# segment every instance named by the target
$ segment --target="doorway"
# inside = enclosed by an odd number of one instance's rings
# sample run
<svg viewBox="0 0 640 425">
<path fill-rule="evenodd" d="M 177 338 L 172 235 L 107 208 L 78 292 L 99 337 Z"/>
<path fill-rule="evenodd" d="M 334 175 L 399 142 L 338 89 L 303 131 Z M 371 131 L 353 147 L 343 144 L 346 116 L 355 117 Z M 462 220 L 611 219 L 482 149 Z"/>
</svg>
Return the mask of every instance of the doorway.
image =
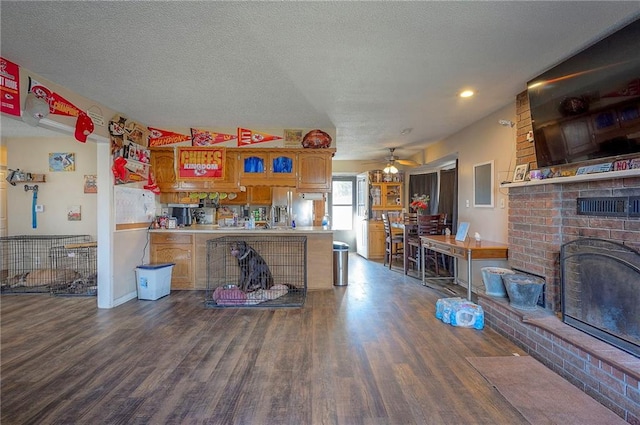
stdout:
<svg viewBox="0 0 640 425">
<path fill-rule="evenodd" d="M 332 190 L 328 198 L 330 221 L 334 236 L 334 240 L 348 243 L 350 251 L 355 251 L 356 245 L 356 236 L 355 225 L 356 211 L 356 176 L 334 176 L 332 179 Z"/>
</svg>

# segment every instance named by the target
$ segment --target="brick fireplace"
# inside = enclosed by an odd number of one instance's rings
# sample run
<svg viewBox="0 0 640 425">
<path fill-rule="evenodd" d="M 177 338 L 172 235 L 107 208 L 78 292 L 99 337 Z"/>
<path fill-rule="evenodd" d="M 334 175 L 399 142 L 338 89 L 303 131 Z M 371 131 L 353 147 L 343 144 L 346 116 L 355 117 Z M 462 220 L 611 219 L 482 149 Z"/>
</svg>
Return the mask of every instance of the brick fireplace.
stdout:
<svg viewBox="0 0 640 425">
<path fill-rule="evenodd" d="M 640 425 L 640 359 L 563 323 L 559 317 L 561 309 L 560 278 L 560 248 L 564 243 L 581 238 L 597 238 L 618 242 L 638 250 L 640 246 L 640 218 L 618 218 L 578 215 L 576 209 L 578 197 L 640 196 L 640 177 L 579 181 L 560 177 L 543 184 L 509 187 L 509 263 L 511 268 L 542 277 L 545 281 L 544 307 L 534 312 L 524 312 L 512 309 L 506 301 L 478 294 L 478 301 L 485 310 L 485 319 L 488 325 L 522 347 L 531 355 L 609 408 L 629 423 Z M 527 95 L 524 91 L 516 98 L 518 115 L 517 164 L 529 164 L 531 170 L 537 168 L 533 144 L 527 141 L 527 133 L 531 128 Z"/>
</svg>

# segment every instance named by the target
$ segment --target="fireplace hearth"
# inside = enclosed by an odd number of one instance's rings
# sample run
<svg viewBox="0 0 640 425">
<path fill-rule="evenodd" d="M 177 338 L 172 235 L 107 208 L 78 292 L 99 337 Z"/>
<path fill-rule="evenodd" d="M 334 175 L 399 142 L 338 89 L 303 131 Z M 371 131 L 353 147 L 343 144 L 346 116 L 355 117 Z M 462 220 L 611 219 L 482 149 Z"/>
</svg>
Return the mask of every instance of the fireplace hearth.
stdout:
<svg viewBox="0 0 640 425">
<path fill-rule="evenodd" d="M 560 262 L 561 268 L 561 300 L 563 321 L 574 327 L 636 356 L 640 358 L 640 253 L 624 245 L 607 240 L 591 238 L 582 238 L 564 244 L 561 248 Z"/>
</svg>

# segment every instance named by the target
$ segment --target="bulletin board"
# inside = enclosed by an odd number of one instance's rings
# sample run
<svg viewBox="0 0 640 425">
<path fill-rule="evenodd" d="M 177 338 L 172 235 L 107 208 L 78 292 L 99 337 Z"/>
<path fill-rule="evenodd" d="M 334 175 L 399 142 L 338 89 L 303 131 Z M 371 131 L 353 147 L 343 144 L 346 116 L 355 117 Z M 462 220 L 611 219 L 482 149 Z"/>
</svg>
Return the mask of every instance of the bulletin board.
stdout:
<svg viewBox="0 0 640 425">
<path fill-rule="evenodd" d="M 149 190 L 119 186 L 114 186 L 114 197 L 116 224 L 116 230 L 132 229 L 139 228 L 147 228 L 156 215 L 156 210 L 155 195 Z"/>
</svg>

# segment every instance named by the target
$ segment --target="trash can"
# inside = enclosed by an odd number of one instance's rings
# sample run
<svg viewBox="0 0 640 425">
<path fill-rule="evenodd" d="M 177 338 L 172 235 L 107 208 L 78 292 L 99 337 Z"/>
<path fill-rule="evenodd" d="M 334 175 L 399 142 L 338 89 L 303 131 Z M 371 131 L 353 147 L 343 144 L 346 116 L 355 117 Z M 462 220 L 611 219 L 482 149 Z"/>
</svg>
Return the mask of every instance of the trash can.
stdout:
<svg viewBox="0 0 640 425">
<path fill-rule="evenodd" d="M 172 269 L 175 263 L 157 263 L 137 266 L 136 270 L 137 292 L 139 300 L 156 300 L 164 296 L 169 295 L 171 287 L 171 275 Z"/>
<path fill-rule="evenodd" d="M 343 242 L 335 241 L 333 243 L 333 281 L 335 286 L 344 286 L 348 284 L 348 261 L 349 245 Z"/>
</svg>

